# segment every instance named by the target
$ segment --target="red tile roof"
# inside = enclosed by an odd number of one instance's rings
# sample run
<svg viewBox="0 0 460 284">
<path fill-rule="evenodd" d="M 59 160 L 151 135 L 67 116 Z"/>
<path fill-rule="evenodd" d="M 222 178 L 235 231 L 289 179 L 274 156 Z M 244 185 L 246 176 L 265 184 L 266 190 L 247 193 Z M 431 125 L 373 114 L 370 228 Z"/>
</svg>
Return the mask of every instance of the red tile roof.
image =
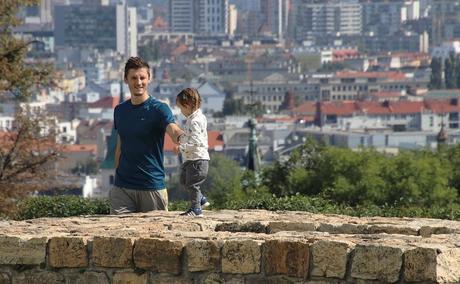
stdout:
<svg viewBox="0 0 460 284">
<path fill-rule="evenodd" d="M 113 97 L 109 96 L 110 97 L 104 97 L 95 102 L 91 103 L 88 104 L 88 108 L 97 108 L 114 109 L 119 102 L 119 97 L 117 96 Z"/>
<path fill-rule="evenodd" d="M 292 113 L 297 114 L 314 114 L 316 111 L 316 102 L 305 102 L 300 105 L 296 107 L 292 110 Z"/>
<path fill-rule="evenodd" d="M 321 115 L 327 115 L 350 116 L 356 113 L 364 113 L 372 115 L 383 114 L 402 114 L 419 113 L 423 110 L 425 106 L 423 102 L 400 101 L 396 102 L 386 102 L 382 103 L 378 102 L 371 102 L 345 101 L 343 102 L 325 102 L 321 103 Z"/>
<path fill-rule="evenodd" d="M 171 52 L 171 56 L 178 56 L 186 52 L 187 52 L 188 48 L 187 45 L 183 44 L 180 45 Z"/>
<path fill-rule="evenodd" d="M 457 98 L 457 100 L 453 99 L 454 100 L 426 100 L 425 102 L 426 108 L 431 110 L 434 113 L 438 113 L 440 114 L 445 113 L 456 112 L 460 112 L 460 102 Z"/>
<path fill-rule="evenodd" d="M 85 152 L 89 152 L 92 154 L 96 155 L 97 151 L 97 145 L 95 144 L 65 144 L 67 145 L 62 145 L 61 150 L 65 153 L 72 153 Z"/>
<path fill-rule="evenodd" d="M 343 50 L 334 50 L 332 53 L 333 61 L 343 61 L 344 59 L 355 58 L 359 57 L 360 54 L 358 50 L 352 49 L 345 49 Z"/>
<path fill-rule="evenodd" d="M 224 142 L 222 133 L 218 131 L 208 131 L 208 146 L 210 150 L 216 150 L 216 147 L 221 149 L 223 148 L 225 144 Z"/>
</svg>

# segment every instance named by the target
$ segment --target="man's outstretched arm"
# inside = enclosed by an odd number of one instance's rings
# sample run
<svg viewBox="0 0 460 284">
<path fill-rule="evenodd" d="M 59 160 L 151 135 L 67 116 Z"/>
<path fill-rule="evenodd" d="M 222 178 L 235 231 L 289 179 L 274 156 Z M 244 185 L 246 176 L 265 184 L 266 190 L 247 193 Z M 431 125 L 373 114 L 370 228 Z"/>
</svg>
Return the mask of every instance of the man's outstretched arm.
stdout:
<svg viewBox="0 0 460 284">
<path fill-rule="evenodd" d="M 184 134 L 184 132 L 178 125 L 174 123 L 169 123 L 166 129 L 167 134 L 171 137 L 171 138 L 174 143 L 178 144 L 180 136 Z"/>
<path fill-rule="evenodd" d="M 121 140 L 119 136 L 117 134 L 117 142 L 115 150 L 115 158 L 114 156 L 115 162 L 114 160 L 115 165 L 115 169 L 117 169 L 119 164 L 121 153 Z"/>
</svg>

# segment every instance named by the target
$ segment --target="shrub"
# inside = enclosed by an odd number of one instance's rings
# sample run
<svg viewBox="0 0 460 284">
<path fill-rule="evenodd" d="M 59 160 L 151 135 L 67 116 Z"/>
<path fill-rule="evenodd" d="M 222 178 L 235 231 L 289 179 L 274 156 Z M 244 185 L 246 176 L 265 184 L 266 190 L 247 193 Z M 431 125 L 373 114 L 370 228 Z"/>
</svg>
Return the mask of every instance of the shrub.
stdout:
<svg viewBox="0 0 460 284">
<path fill-rule="evenodd" d="M 110 208 L 108 200 L 104 199 L 89 199 L 77 196 L 64 195 L 62 196 L 38 196 L 25 199 L 19 203 L 16 218 L 20 220 L 47 217 L 64 217 L 84 215 L 109 214 Z"/>
<path fill-rule="evenodd" d="M 78 196 L 62 195 L 60 196 L 38 196 L 25 199 L 19 203 L 17 211 L 15 215 L 15 219 L 21 220 L 45 217 L 65 217 L 85 215 L 89 215 L 110 214 L 110 205 L 108 199 L 89 199 Z M 169 210 L 174 211 L 183 211 L 189 208 L 189 202 L 184 201 L 169 202 Z M 0 215 L 0 220 L 2 219 L 2 215 Z"/>
</svg>

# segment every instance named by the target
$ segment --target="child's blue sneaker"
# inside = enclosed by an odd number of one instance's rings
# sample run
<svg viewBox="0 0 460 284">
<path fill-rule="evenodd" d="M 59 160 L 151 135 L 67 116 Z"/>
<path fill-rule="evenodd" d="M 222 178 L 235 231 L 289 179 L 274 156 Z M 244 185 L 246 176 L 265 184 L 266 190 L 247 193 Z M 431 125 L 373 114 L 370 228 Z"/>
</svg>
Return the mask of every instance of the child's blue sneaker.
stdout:
<svg viewBox="0 0 460 284">
<path fill-rule="evenodd" d="M 206 208 L 206 207 L 210 206 L 210 204 L 205 196 L 202 196 L 200 202 L 200 204 L 202 208 Z"/>
<path fill-rule="evenodd" d="M 182 216 L 201 217 L 203 217 L 203 213 L 201 209 L 199 208 L 190 208 L 190 209 L 180 214 Z"/>
</svg>

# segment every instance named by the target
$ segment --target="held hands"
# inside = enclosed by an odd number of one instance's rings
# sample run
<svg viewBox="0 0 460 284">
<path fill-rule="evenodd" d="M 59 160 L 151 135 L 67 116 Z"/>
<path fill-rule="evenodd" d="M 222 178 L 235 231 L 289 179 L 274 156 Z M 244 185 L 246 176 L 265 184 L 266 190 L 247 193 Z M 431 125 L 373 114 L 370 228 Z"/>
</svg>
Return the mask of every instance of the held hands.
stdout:
<svg viewBox="0 0 460 284">
<path fill-rule="evenodd" d="M 173 152 L 177 155 L 180 153 L 179 146 L 180 145 L 174 145 L 173 150 Z"/>
</svg>

